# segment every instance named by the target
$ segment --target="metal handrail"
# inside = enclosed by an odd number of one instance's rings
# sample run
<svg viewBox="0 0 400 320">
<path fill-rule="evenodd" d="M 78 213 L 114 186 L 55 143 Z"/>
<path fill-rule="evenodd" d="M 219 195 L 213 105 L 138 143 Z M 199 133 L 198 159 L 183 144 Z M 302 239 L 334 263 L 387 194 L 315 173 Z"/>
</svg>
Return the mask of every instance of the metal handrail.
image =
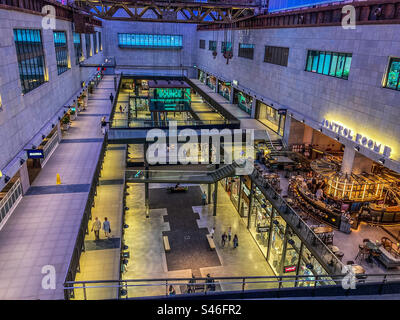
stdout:
<svg viewBox="0 0 400 320">
<path fill-rule="evenodd" d="M 213 281 L 220 281 L 219 284 L 230 285 L 236 285 L 240 286 L 241 290 L 227 290 L 224 292 L 233 292 L 237 291 L 245 292 L 250 290 L 254 290 L 245 285 L 256 284 L 276 284 L 270 288 L 262 289 L 259 290 L 277 289 L 280 290 L 289 286 L 282 286 L 288 283 L 294 284 L 290 287 L 302 288 L 295 285 L 306 280 L 310 285 L 306 287 L 315 288 L 319 286 L 327 287 L 337 285 L 336 282 L 346 280 L 347 274 L 338 274 L 334 275 L 316 275 L 312 277 L 306 275 L 261 276 L 229 277 L 212 277 Z M 204 292 L 207 293 L 207 287 L 210 283 L 210 278 L 195 278 L 196 282 L 192 283 L 193 278 L 160 278 L 156 279 L 138 279 L 116 280 L 103 280 L 81 281 L 69 281 L 64 284 L 64 291 L 83 289 L 83 294 L 85 301 L 87 298 L 87 289 L 117 288 L 126 290 L 130 287 L 146 287 L 150 288 L 155 287 L 166 288 L 165 295 L 168 296 L 168 286 L 184 286 L 196 288 L 204 286 Z M 380 284 L 384 286 L 389 282 L 400 282 L 400 274 L 368 274 L 359 276 L 355 274 L 354 283 L 366 283 L 367 278 L 374 280 L 367 282 L 371 284 Z M 227 282 L 221 282 L 221 280 L 231 280 Z M 126 298 L 128 298 L 128 294 L 126 291 Z M 186 295 L 186 292 L 181 293 Z"/>
</svg>

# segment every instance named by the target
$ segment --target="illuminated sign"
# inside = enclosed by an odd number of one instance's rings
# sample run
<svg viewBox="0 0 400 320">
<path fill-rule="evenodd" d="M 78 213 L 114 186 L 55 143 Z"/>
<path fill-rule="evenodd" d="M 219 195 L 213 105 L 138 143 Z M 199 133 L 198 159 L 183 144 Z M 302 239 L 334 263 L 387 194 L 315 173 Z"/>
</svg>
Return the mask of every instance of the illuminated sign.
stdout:
<svg viewBox="0 0 400 320">
<path fill-rule="evenodd" d="M 297 266 L 295 265 L 291 265 L 293 266 L 285 266 L 284 269 L 284 273 L 295 272 L 297 268 Z"/>
<path fill-rule="evenodd" d="M 44 150 L 40 149 L 30 149 L 32 150 L 27 150 L 27 153 L 28 159 L 40 159 L 44 158 Z"/>
<path fill-rule="evenodd" d="M 238 81 L 236 80 L 234 80 L 232 81 L 233 85 L 238 86 Z"/>
<path fill-rule="evenodd" d="M 357 144 L 361 146 L 365 147 L 376 153 L 381 154 L 389 158 L 391 154 L 392 149 L 388 146 L 384 146 L 376 141 L 371 139 L 370 138 L 359 133 L 356 133 L 352 130 L 340 124 L 340 123 L 324 119 L 322 122 L 322 126 L 327 129 L 341 136 L 353 141 Z"/>
<path fill-rule="evenodd" d="M 3 174 L 1 170 L 0 171 L 0 179 L 3 175 Z"/>
<path fill-rule="evenodd" d="M 174 88 L 172 89 L 169 88 L 165 89 L 157 89 L 157 96 L 164 99 L 179 98 L 181 98 L 183 94 L 183 90 Z"/>
</svg>

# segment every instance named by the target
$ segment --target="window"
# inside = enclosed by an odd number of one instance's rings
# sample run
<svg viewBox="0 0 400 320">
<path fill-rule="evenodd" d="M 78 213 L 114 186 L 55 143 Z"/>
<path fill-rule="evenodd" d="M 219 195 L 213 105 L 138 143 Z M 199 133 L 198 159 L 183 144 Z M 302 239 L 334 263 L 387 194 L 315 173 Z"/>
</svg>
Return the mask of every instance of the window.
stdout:
<svg viewBox="0 0 400 320">
<path fill-rule="evenodd" d="M 82 46 L 81 35 L 78 33 L 73 33 L 74 48 L 75 54 L 75 62 L 77 66 L 81 61 L 85 60 L 84 59 L 83 55 Z"/>
<path fill-rule="evenodd" d="M 288 64 L 289 48 L 282 47 L 266 46 L 265 47 L 265 51 L 264 62 L 283 66 L 287 66 Z"/>
<path fill-rule="evenodd" d="M 253 59 L 254 53 L 254 44 L 246 44 L 240 43 L 239 46 L 238 56 L 241 57 L 249 59 Z"/>
<path fill-rule="evenodd" d="M 85 34 L 86 51 L 86 58 L 88 58 L 92 56 L 92 52 L 91 43 L 90 34 Z"/>
<path fill-rule="evenodd" d="M 53 33 L 54 41 L 56 56 L 57 69 L 58 75 L 59 75 L 65 72 L 69 69 L 68 62 L 68 51 L 66 33 L 62 31 L 54 31 Z"/>
<path fill-rule="evenodd" d="M 386 81 L 385 87 L 391 89 L 400 90 L 400 58 L 391 58 L 389 62 L 389 66 Z"/>
<path fill-rule="evenodd" d="M 99 51 L 102 51 L 103 47 L 102 49 L 102 37 L 101 39 L 102 35 L 101 32 L 98 32 L 99 38 Z"/>
<path fill-rule="evenodd" d="M 327 75 L 343 79 L 348 79 L 349 74 L 351 65 L 352 58 L 352 54 L 346 53 L 340 53 L 327 51 L 323 51 L 309 50 L 308 53 L 306 65 L 306 71 Z"/>
<path fill-rule="evenodd" d="M 221 42 L 221 53 L 225 53 L 227 51 L 232 51 L 232 42 Z"/>
<path fill-rule="evenodd" d="M 211 41 L 210 39 L 209 44 L 209 50 L 212 51 L 216 51 L 217 47 L 217 42 L 215 41 Z"/>
<path fill-rule="evenodd" d="M 96 31 L 93 35 L 93 49 L 94 47 L 93 53 L 96 54 L 98 53 L 97 40 L 97 33 Z"/>
<path fill-rule="evenodd" d="M 151 48 L 158 49 L 156 48 L 169 49 L 181 49 L 183 46 L 183 35 L 173 35 L 139 34 L 132 34 L 118 33 L 118 44 L 120 48 Z"/>
<path fill-rule="evenodd" d="M 19 71 L 22 89 L 22 93 L 26 93 L 46 82 L 45 71 L 45 61 L 42 40 L 40 30 L 20 29 L 14 29 L 14 39 L 16 47 Z"/>
<path fill-rule="evenodd" d="M 199 48 L 204 49 L 205 49 L 205 40 L 200 40 L 199 44 Z"/>
</svg>

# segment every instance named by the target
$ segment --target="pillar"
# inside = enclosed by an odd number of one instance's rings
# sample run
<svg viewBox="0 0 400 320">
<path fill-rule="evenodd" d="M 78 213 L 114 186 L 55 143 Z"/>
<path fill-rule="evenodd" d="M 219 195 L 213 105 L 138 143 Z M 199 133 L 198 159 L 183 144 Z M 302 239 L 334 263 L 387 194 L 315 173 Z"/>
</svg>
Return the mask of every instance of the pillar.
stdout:
<svg viewBox="0 0 400 320">
<path fill-rule="evenodd" d="M 233 104 L 234 98 L 234 89 L 231 84 L 231 88 L 229 102 L 231 104 Z"/>
<path fill-rule="evenodd" d="M 20 182 L 22 187 L 23 193 L 23 195 L 27 192 L 30 186 L 29 175 L 27 167 L 27 162 L 25 161 L 19 170 L 20 178 Z"/>
<path fill-rule="evenodd" d="M 251 118 L 255 119 L 253 118 L 255 118 L 256 110 L 256 100 L 253 96 L 251 111 Z"/>
<path fill-rule="evenodd" d="M 350 147 L 346 146 L 348 147 L 345 147 L 342 162 L 341 169 L 341 173 L 350 175 L 352 172 L 355 155 L 356 152 L 354 148 Z"/>
<path fill-rule="evenodd" d="M 216 216 L 217 210 L 217 196 L 218 186 L 218 182 L 219 181 L 215 182 L 214 187 L 214 192 L 213 197 L 214 195 L 213 199 L 214 201 L 213 208 L 213 216 Z"/>
<path fill-rule="evenodd" d="M 288 146 L 289 144 L 290 131 L 291 123 L 291 117 L 287 112 L 284 126 L 284 131 L 283 140 L 285 145 Z"/>
<path fill-rule="evenodd" d="M 305 125 L 304 126 L 304 131 L 303 140 L 303 144 L 308 145 L 312 143 L 313 132 L 313 128 L 309 126 Z"/>
</svg>

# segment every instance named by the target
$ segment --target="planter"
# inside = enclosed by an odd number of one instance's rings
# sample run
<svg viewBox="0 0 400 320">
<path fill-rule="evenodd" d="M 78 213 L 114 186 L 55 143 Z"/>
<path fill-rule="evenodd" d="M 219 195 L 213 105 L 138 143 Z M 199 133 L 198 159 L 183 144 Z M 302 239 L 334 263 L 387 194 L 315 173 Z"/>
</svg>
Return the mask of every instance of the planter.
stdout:
<svg viewBox="0 0 400 320">
<path fill-rule="evenodd" d="M 76 113 L 74 114 L 70 114 L 70 119 L 71 121 L 75 120 L 77 116 Z"/>
<path fill-rule="evenodd" d="M 70 124 L 68 123 L 66 124 L 62 124 L 62 130 L 64 131 L 68 131 L 68 130 L 70 126 Z"/>
</svg>

